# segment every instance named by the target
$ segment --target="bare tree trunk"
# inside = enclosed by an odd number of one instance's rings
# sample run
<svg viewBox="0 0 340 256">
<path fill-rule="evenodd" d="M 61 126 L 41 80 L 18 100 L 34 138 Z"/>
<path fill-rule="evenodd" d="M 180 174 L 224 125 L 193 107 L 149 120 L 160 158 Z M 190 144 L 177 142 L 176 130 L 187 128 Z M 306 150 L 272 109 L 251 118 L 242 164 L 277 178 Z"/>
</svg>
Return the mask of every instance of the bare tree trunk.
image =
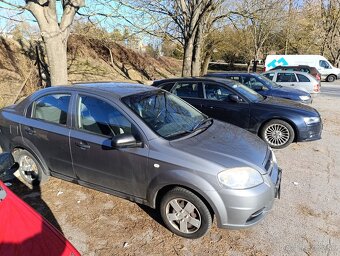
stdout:
<svg viewBox="0 0 340 256">
<path fill-rule="evenodd" d="M 67 42 L 69 35 L 71 25 L 74 19 L 74 17 L 79 8 L 85 6 L 85 0 L 66 0 L 62 1 L 63 14 L 59 23 L 57 12 L 56 0 L 26 0 L 26 9 L 30 11 L 37 21 L 40 29 L 41 35 L 44 41 L 46 48 L 46 52 L 48 60 L 52 86 L 59 85 L 65 85 L 68 83 L 67 60 Z"/>
<path fill-rule="evenodd" d="M 289 42 L 290 36 L 291 19 L 292 10 L 293 6 L 293 0 L 289 0 L 288 13 L 288 17 L 286 26 L 286 30 L 285 47 L 284 54 L 287 55 L 288 53 Z"/>
<path fill-rule="evenodd" d="M 207 49 L 207 51 L 204 57 L 203 63 L 202 64 L 201 73 L 200 75 L 202 76 L 206 74 L 207 74 L 209 66 L 210 61 L 212 56 L 212 49 Z"/>
<path fill-rule="evenodd" d="M 182 70 L 182 77 L 187 77 L 191 76 L 191 68 L 193 53 L 193 37 L 192 37 L 188 39 L 184 45 L 184 52 Z"/>
<path fill-rule="evenodd" d="M 52 38 L 44 38 L 44 40 L 46 48 L 46 52 L 49 64 L 49 68 L 51 76 L 51 84 L 55 86 L 56 85 L 64 85 L 68 84 L 67 60 L 67 48 L 64 44 L 63 41 L 62 34 L 59 34 L 59 35 Z"/>
<path fill-rule="evenodd" d="M 199 76 L 201 72 L 201 59 L 203 40 L 203 28 L 201 24 L 200 24 L 197 29 L 196 33 L 194 46 L 193 51 L 192 66 L 191 75 L 194 76 Z M 204 22 L 204 19 L 202 19 L 202 22 Z"/>
</svg>

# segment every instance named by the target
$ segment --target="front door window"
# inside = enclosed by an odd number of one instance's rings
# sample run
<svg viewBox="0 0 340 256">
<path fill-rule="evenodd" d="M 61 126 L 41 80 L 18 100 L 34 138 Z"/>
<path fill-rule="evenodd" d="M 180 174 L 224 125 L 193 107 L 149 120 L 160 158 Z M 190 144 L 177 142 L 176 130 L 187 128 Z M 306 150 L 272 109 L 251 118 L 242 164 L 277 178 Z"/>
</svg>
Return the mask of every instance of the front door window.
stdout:
<svg viewBox="0 0 340 256">
<path fill-rule="evenodd" d="M 206 99 L 220 101 L 224 101 L 228 99 L 228 97 L 231 93 L 227 88 L 214 83 L 205 83 L 205 89 Z"/>
<path fill-rule="evenodd" d="M 85 96 L 81 96 L 79 100 L 78 109 L 78 127 L 79 129 L 94 133 L 100 135 L 111 137 L 122 134 L 131 134 L 131 124 L 128 119 L 124 116 L 114 107 L 108 103 L 99 99 L 93 97 Z"/>
<path fill-rule="evenodd" d="M 326 69 L 330 69 L 332 67 L 330 65 L 327 61 L 321 60 L 319 62 L 320 67 L 322 67 Z"/>
</svg>

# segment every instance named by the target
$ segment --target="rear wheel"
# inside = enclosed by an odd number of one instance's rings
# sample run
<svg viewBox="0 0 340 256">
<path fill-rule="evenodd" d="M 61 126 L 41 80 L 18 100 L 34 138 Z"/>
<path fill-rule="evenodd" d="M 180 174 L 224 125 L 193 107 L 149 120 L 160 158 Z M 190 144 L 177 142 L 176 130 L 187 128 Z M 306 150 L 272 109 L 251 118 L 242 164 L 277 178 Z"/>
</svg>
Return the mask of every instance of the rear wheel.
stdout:
<svg viewBox="0 0 340 256">
<path fill-rule="evenodd" d="M 336 76 L 334 75 L 330 75 L 326 78 L 327 82 L 334 82 L 336 80 Z"/>
<path fill-rule="evenodd" d="M 204 202 L 196 195 L 190 191 L 186 189 L 180 187 L 176 187 L 165 194 L 161 201 L 160 208 L 161 215 L 164 222 L 167 227 L 174 233 L 178 235 L 186 238 L 193 239 L 201 237 L 205 235 L 211 227 L 212 223 L 212 216 L 208 208 Z"/>
<path fill-rule="evenodd" d="M 13 153 L 15 160 L 19 165 L 19 169 L 18 170 L 20 174 L 20 175 L 25 182 L 33 186 L 38 185 L 46 180 L 47 180 L 48 176 L 44 173 L 42 168 L 40 164 L 36 158 L 29 152 L 27 150 L 19 149 Z"/>
<path fill-rule="evenodd" d="M 278 149 L 286 147 L 294 140 L 295 135 L 294 130 L 290 124 L 282 120 L 276 119 L 274 119 L 265 124 L 262 129 L 261 132 L 260 136 L 270 147 Z"/>
</svg>

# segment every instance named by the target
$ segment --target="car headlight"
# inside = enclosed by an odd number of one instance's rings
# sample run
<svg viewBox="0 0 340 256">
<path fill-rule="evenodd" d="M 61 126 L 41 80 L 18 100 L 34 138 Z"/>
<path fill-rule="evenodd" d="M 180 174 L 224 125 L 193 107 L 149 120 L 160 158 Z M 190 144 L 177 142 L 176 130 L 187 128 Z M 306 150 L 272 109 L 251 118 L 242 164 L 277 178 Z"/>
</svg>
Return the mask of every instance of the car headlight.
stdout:
<svg viewBox="0 0 340 256">
<path fill-rule="evenodd" d="M 300 100 L 305 101 L 310 99 L 310 96 L 308 96 L 302 95 L 304 96 L 299 96 Z"/>
<path fill-rule="evenodd" d="M 304 121 L 306 125 L 310 125 L 313 124 L 318 123 L 320 122 L 320 118 L 318 117 L 306 117 L 305 116 Z"/>
<path fill-rule="evenodd" d="M 223 171 L 218 174 L 218 179 L 220 183 L 224 186 L 228 188 L 235 189 L 244 189 L 254 187 L 264 182 L 261 174 L 256 170 L 252 168 L 248 167 L 237 167 L 239 168 L 234 168 Z"/>
</svg>

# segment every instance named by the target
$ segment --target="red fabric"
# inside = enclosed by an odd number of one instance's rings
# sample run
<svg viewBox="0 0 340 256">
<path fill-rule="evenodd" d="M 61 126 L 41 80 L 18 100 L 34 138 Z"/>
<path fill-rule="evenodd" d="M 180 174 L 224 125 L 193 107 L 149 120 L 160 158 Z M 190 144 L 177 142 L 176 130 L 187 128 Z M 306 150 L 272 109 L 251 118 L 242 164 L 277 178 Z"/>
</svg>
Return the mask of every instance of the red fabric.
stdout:
<svg viewBox="0 0 340 256">
<path fill-rule="evenodd" d="M 76 256 L 81 255 L 64 236 L 57 230 L 45 219 L 28 205 L 19 198 L 0 181 L 0 187 L 5 190 L 7 194 L 4 200 L 0 202 L 0 255 L 9 256 L 17 256 L 22 255 L 39 256 L 43 255 L 54 256 Z"/>
</svg>

